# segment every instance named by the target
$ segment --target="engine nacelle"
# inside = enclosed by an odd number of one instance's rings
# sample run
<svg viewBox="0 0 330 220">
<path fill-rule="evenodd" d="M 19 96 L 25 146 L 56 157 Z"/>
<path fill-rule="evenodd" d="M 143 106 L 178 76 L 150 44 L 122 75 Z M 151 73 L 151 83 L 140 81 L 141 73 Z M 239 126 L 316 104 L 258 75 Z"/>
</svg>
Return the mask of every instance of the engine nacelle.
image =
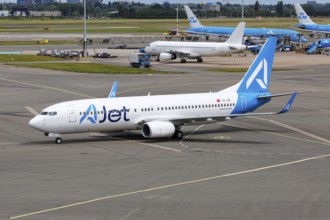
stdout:
<svg viewBox="0 0 330 220">
<path fill-rule="evenodd" d="M 160 53 L 159 58 L 161 60 L 172 60 L 177 58 L 176 54 L 164 53 Z"/>
<path fill-rule="evenodd" d="M 144 124 L 142 128 L 142 133 L 143 137 L 148 138 L 155 138 L 172 137 L 175 131 L 175 127 L 171 122 L 161 121 L 152 121 Z"/>
</svg>

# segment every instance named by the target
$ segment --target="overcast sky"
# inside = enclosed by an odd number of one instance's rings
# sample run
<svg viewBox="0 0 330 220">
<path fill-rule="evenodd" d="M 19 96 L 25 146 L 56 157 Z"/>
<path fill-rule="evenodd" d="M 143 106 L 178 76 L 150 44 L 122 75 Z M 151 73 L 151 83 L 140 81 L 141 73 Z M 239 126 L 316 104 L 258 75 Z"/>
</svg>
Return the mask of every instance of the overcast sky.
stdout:
<svg viewBox="0 0 330 220">
<path fill-rule="evenodd" d="M 211 2 L 216 3 L 214 2 L 229 3 L 240 3 L 243 1 L 241 0 L 205 0 L 201 1 L 185 0 L 167 0 L 171 3 L 199 3 L 204 2 L 206 3 Z M 157 3 L 161 4 L 165 1 L 155 0 L 133 0 L 136 2 L 147 3 L 145 4 Z M 307 0 L 283 0 L 283 3 L 286 4 L 293 4 L 294 2 L 303 3 L 303 4 L 307 2 Z M 279 1 L 277 0 L 259 0 L 259 3 L 262 4 L 275 4 Z M 244 0 L 244 4 L 253 4 L 257 1 L 255 0 Z M 318 4 L 319 3 L 330 3 L 330 0 L 316 0 Z M 16 3 L 18 1 L 14 0 L 0 0 L 0 2 L 12 2 Z M 104 3 L 107 3 L 109 0 L 103 0 Z M 66 2 L 66 0 L 61 0 L 62 2 Z M 115 0 L 110 0 L 112 2 L 117 1 Z"/>
</svg>

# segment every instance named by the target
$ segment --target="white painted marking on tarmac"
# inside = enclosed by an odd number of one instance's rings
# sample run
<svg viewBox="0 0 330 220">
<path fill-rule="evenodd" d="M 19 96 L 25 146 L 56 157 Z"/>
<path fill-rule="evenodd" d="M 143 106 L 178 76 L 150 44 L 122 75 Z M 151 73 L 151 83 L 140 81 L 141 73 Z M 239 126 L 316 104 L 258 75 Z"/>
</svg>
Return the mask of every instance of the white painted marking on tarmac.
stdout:
<svg viewBox="0 0 330 220">
<path fill-rule="evenodd" d="M 139 208 L 136 209 L 130 212 L 122 218 L 119 220 L 125 220 L 126 219 L 136 212 L 137 212 L 141 209 Z"/>
<path fill-rule="evenodd" d="M 185 148 L 187 148 L 191 150 L 201 151 L 203 149 L 197 148 L 193 148 L 188 146 L 182 143 L 197 131 L 202 128 L 205 124 L 203 124 L 201 125 L 195 129 L 189 134 L 184 137 L 180 142 L 180 145 Z"/>
<path fill-rule="evenodd" d="M 257 131 L 263 133 L 270 134 L 282 137 L 298 140 L 312 143 L 316 143 L 318 144 L 330 146 L 330 144 L 328 144 L 324 142 L 315 141 L 301 138 L 295 137 L 290 136 L 277 133 L 273 132 L 259 130 L 253 129 L 247 127 L 235 125 L 224 123 L 222 122 L 218 124 L 229 126 L 232 127 L 240 128 L 252 131 Z"/>
<path fill-rule="evenodd" d="M 330 140 L 327 139 L 316 135 L 302 130 L 298 128 L 296 128 L 292 126 L 270 119 L 266 119 L 258 117 L 250 116 L 248 117 L 256 119 L 269 122 L 277 125 L 288 129 L 304 135 L 312 138 L 325 143 L 330 144 Z"/>
<path fill-rule="evenodd" d="M 122 140 L 133 143 L 138 143 L 136 144 L 144 145 L 146 146 L 160 149 L 165 150 L 177 152 L 182 152 L 184 151 L 173 148 L 163 146 L 155 144 L 143 142 L 138 141 L 134 140 L 129 140 L 124 138 L 114 137 L 109 137 L 115 139 Z"/>
<path fill-rule="evenodd" d="M 74 203 L 62 206 L 38 211 L 24 214 L 10 217 L 10 219 L 17 219 L 35 215 L 65 209 L 77 206 L 84 205 L 110 199 L 128 196 L 133 195 L 165 189 L 192 184 L 204 182 L 223 178 L 228 177 L 236 176 L 244 174 L 253 173 L 287 166 L 301 163 L 314 160 L 318 160 L 323 158 L 330 157 L 330 154 L 324 155 L 302 159 L 284 163 L 267 166 L 253 169 L 247 170 L 226 174 L 214 176 L 209 177 L 200 179 L 177 183 L 156 187 L 129 192 L 115 195 L 111 195 L 93 199 L 76 203 Z"/>
<path fill-rule="evenodd" d="M 3 78 L 0 77 L 0 80 L 3 80 L 4 81 L 16 83 L 26 85 L 34 87 L 38 87 L 48 89 L 59 91 L 72 94 L 85 97 L 90 98 L 94 98 L 96 97 L 86 95 L 84 94 L 74 92 L 67 90 L 62 89 L 54 87 L 42 85 L 29 83 L 17 81 L 15 80 L 11 80 Z"/>
<path fill-rule="evenodd" d="M 142 145 L 143 145 L 147 146 L 161 149 L 166 150 L 177 152 L 184 152 L 181 150 L 176 149 L 163 146 L 149 143 L 141 142 L 136 142 L 138 143 Z"/>
</svg>

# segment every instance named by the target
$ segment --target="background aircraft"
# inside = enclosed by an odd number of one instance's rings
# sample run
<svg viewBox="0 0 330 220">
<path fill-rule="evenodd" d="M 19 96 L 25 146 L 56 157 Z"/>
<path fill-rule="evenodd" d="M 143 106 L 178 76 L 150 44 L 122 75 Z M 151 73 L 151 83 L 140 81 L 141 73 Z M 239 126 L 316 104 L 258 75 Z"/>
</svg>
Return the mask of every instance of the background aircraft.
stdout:
<svg viewBox="0 0 330 220">
<path fill-rule="evenodd" d="M 52 137 L 56 137 L 56 143 L 62 143 L 61 134 L 89 132 L 105 132 L 140 129 L 144 138 L 163 138 L 167 137 L 182 138 L 183 134 L 180 128 L 187 124 L 199 124 L 212 123 L 229 119 L 241 116 L 282 114 L 288 112 L 293 102 L 297 92 L 277 94 L 271 94 L 268 90 L 270 82 L 277 38 L 271 37 L 267 41 L 242 79 L 238 83 L 219 92 L 147 96 L 87 99 L 63 102 L 45 108 L 41 113 L 30 120 L 29 125 L 34 128 L 43 132 L 47 136 Z M 272 97 L 283 96 L 285 95 L 292 95 L 289 101 L 281 111 L 275 112 L 251 113 L 256 109 L 270 101 Z"/>
<path fill-rule="evenodd" d="M 294 3 L 294 5 L 297 16 L 299 23 L 300 24 L 296 24 L 297 27 L 303 30 L 308 31 L 319 33 L 324 33 L 329 34 L 330 32 L 330 25 L 320 25 L 313 22 L 298 3 Z"/>
<path fill-rule="evenodd" d="M 246 49 L 246 46 L 242 44 L 243 40 L 243 36 L 245 25 L 244 21 L 238 24 L 235 30 L 226 42 L 222 43 L 206 42 L 191 42 L 169 41 L 158 41 L 150 43 L 145 49 L 145 52 L 151 55 L 157 55 L 159 60 L 169 60 L 176 59 L 177 57 L 181 58 L 181 63 L 185 63 L 187 59 L 197 59 L 197 62 L 202 62 L 202 56 L 216 56 L 238 52 Z"/>
<path fill-rule="evenodd" d="M 321 53 L 322 49 L 323 50 L 327 51 L 330 50 L 330 39 L 321 39 L 309 45 L 309 47 L 306 52 L 307 54 L 311 54 L 317 52 Z"/>
<path fill-rule="evenodd" d="M 188 22 L 189 22 L 191 28 L 190 28 L 185 32 L 193 34 L 216 35 L 224 35 L 228 36 L 234 31 L 234 27 L 204 26 L 202 25 L 195 15 L 187 5 L 184 5 L 185 10 L 188 18 Z M 280 29 L 258 28 L 245 28 L 244 33 L 245 37 L 246 36 L 254 37 L 262 39 L 267 38 L 273 36 L 273 37 L 282 38 L 286 36 L 290 36 L 290 41 L 293 42 L 299 43 L 299 34 L 297 31 L 284 29 Z M 306 38 L 302 36 L 301 39 L 302 42 L 307 42 Z"/>
</svg>

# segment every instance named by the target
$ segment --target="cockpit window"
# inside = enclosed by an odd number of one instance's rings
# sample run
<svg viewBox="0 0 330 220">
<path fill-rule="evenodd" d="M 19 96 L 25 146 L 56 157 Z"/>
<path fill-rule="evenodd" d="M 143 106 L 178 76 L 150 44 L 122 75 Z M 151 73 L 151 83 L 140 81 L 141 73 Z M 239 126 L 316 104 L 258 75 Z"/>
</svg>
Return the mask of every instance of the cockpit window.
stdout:
<svg viewBox="0 0 330 220">
<path fill-rule="evenodd" d="M 39 114 L 44 115 L 52 116 L 57 115 L 57 112 L 55 111 L 53 112 L 42 112 Z"/>
</svg>

